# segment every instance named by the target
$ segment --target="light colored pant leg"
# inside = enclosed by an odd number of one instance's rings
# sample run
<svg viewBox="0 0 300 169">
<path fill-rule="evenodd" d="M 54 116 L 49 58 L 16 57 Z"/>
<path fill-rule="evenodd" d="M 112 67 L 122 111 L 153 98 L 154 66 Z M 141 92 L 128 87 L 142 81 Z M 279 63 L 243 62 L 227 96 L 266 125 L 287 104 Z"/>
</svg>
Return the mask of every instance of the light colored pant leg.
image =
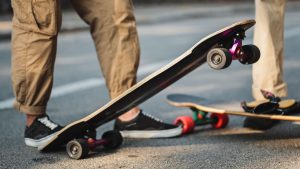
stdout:
<svg viewBox="0 0 300 169">
<path fill-rule="evenodd" d="M 13 107 L 26 114 L 37 115 L 41 115 L 45 114 L 47 102 L 50 96 L 53 80 L 53 73 L 57 41 L 57 33 L 60 26 L 60 10 L 58 0 L 46 0 L 42 1 L 34 0 L 12 0 L 12 5 L 14 12 L 13 21 L 12 44 L 12 84 L 16 100 Z"/>
<path fill-rule="evenodd" d="M 71 0 L 72 3 L 75 9 L 82 19 L 90 26 L 90 30 L 92 35 L 103 74 L 106 80 L 106 84 L 109 90 L 111 99 L 116 97 L 136 83 L 136 74 L 139 63 L 140 51 L 139 43 L 135 19 L 133 11 L 133 6 L 131 0 L 87 0 L 89 1 L 81 0 Z"/>
<path fill-rule="evenodd" d="M 259 89 L 263 89 L 273 93 L 277 96 L 282 97 L 287 95 L 287 86 L 283 79 L 283 70 L 284 48 L 284 17 L 285 7 L 286 3 L 285 0 L 255 0 L 256 12 L 256 24 L 254 34 L 254 44 L 258 46 L 261 52 L 261 56 L 259 61 L 253 65 L 253 80 L 252 91 L 253 97 L 257 100 L 264 99 Z"/>
</svg>

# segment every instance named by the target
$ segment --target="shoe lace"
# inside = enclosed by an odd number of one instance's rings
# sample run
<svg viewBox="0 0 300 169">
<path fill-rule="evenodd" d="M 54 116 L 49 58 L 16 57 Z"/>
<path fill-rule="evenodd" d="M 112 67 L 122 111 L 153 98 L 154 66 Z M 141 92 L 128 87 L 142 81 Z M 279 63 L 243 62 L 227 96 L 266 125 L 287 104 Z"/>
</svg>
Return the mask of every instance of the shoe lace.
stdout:
<svg viewBox="0 0 300 169">
<path fill-rule="evenodd" d="M 163 123 L 163 121 L 162 120 L 155 117 L 149 114 L 143 112 L 144 115 L 149 118 L 153 120 L 158 122 Z"/>
<path fill-rule="evenodd" d="M 59 126 L 53 122 L 46 116 L 47 117 L 39 118 L 38 121 L 39 121 L 47 127 L 51 129 L 52 130 L 53 130 L 57 127 Z"/>
</svg>

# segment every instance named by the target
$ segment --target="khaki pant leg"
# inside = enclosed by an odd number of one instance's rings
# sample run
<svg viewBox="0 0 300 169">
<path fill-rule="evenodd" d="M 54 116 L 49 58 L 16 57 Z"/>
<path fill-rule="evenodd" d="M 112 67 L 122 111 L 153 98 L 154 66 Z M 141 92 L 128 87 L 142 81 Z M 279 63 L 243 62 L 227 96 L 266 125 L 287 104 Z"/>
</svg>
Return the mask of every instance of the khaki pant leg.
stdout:
<svg viewBox="0 0 300 169">
<path fill-rule="evenodd" d="M 23 113 L 33 115 L 41 115 L 45 114 L 47 102 L 50 96 L 53 80 L 53 71 L 56 51 L 57 39 L 57 34 L 60 24 L 60 9 L 57 0 L 12 0 L 12 5 L 14 13 L 13 20 L 12 45 L 12 84 L 16 100 L 13 106 Z"/>
<path fill-rule="evenodd" d="M 255 27 L 254 36 L 254 42 L 259 48 L 261 52 L 261 57 L 259 61 L 253 65 L 253 82 L 252 91 L 254 99 L 264 99 L 259 89 L 263 89 L 271 92 L 278 96 L 282 97 L 287 95 L 287 88 L 286 84 L 283 79 L 283 70 L 284 48 L 284 24 L 285 0 L 256 0 L 256 19 L 257 23 Z"/>
<path fill-rule="evenodd" d="M 90 0 L 86 1 L 80 0 L 72 0 L 72 3 L 75 9 L 83 20 L 90 25 L 90 29 L 95 45 L 103 74 L 106 80 L 106 84 L 109 90 L 111 99 L 116 97 L 136 83 L 136 75 L 139 62 L 140 50 L 135 19 L 133 12 L 133 6 L 131 0 L 106 0 L 102 1 L 96 0 Z"/>
</svg>

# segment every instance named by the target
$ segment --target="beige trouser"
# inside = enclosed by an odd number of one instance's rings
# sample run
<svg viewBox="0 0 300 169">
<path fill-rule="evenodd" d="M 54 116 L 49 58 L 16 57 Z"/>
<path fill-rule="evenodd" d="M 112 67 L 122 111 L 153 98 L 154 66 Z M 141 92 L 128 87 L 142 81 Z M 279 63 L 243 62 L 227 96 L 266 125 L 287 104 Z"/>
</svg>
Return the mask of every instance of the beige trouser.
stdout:
<svg viewBox="0 0 300 169">
<path fill-rule="evenodd" d="M 50 96 L 53 82 L 53 72 L 56 53 L 57 36 L 61 23 L 61 19 L 60 4 L 59 0 L 12 0 L 12 4 L 14 12 L 13 22 L 12 45 L 12 79 L 14 92 L 16 99 L 14 106 L 20 111 L 26 114 L 37 115 L 45 114 L 46 106 Z M 131 0 L 71 0 L 75 9 L 80 16 L 90 27 L 91 32 L 97 52 L 100 65 L 110 93 L 110 97 L 114 98 L 136 83 L 136 74 L 139 62 L 139 58 L 140 52 L 135 20 L 133 12 L 133 8 Z"/>
<path fill-rule="evenodd" d="M 287 95 L 287 86 L 283 79 L 283 70 L 284 48 L 284 17 L 285 7 L 286 3 L 285 0 L 256 0 L 256 19 L 257 23 L 255 27 L 254 36 L 254 42 L 259 48 L 261 52 L 261 57 L 259 61 L 253 65 L 253 84 L 252 89 L 253 97 L 258 100 L 263 98 L 263 97 L 259 89 L 263 89 L 271 92 L 278 96 L 282 97 Z"/>
</svg>

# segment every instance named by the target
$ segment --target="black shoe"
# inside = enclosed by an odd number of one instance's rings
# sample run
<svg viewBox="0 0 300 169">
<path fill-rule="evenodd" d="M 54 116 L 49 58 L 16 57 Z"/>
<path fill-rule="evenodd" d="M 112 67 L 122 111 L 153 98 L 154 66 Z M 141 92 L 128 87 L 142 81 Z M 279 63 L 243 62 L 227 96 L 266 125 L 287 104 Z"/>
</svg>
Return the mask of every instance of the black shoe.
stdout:
<svg viewBox="0 0 300 169">
<path fill-rule="evenodd" d="M 25 144 L 28 146 L 34 147 L 38 147 L 45 144 L 52 139 L 56 132 L 63 128 L 59 125 L 50 120 L 48 116 L 44 116 L 36 119 L 35 119 L 31 126 L 29 127 L 26 126 L 25 131 Z"/>
<path fill-rule="evenodd" d="M 279 110 L 279 104 L 274 102 L 264 102 L 254 107 L 248 107 L 246 104 L 246 102 L 242 102 L 241 105 L 245 112 L 251 112 L 255 114 L 266 114 L 275 115 L 282 114 L 282 111 Z M 266 119 L 260 118 L 247 117 L 244 121 L 244 127 L 256 130 L 268 130 L 280 122 L 277 120 Z"/>
<path fill-rule="evenodd" d="M 280 122 L 277 120 L 266 119 L 260 118 L 255 118 L 247 117 L 244 121 L 244 127 L 256 130 L 267 130 L 273 127 Z"/>
<path fill-rule="evenodd" d="M 152 115 L 143 114 L 141 110 L 137 117 L 132 120 L 127 122 L 123 122 L 117 119 L 114 126 L 114 129 L 119 130 L 123 137 L 126 138 L 161 138 L 174 137 L 180 135 L 182 132 L 182 128 L 179 126 L 174 125 L 165 123 L 158 119 L 151 116 Z"/>
</svg>

